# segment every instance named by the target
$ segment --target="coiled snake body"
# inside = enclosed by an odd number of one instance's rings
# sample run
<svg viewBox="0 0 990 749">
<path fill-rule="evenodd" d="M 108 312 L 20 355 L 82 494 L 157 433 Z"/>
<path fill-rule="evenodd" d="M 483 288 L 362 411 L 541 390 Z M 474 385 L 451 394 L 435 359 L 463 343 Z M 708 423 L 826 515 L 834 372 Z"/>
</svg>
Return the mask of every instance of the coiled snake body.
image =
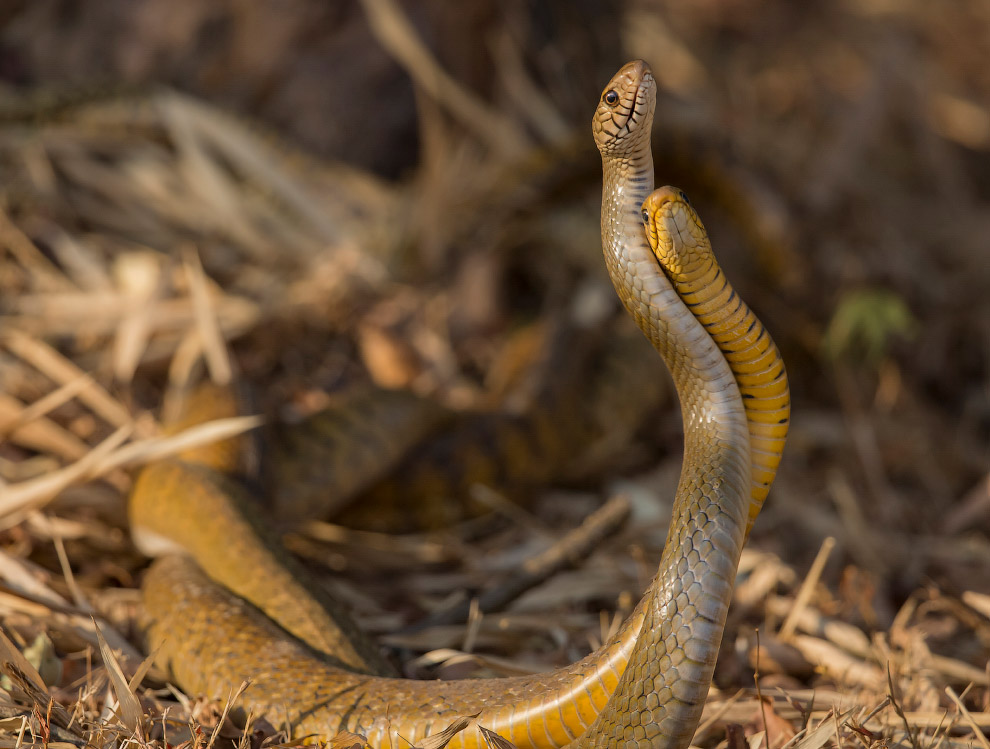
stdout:
<svg viewBox="0 0 990 749">
<path fill-rule="evenodd" d="M 602 241 L 608 270 L 622 302 L 669 366 L 681 401 L 685 427 L 685 457 L 668 538 L 657 575 L 639 605 L 614 638 L 589 657 L 555 672 L 530 677 L 452 682 L 421 682 L 384 677 L 375 651 L 331 602 L 315 598 L 304 574 L 284 554 L 242 492 L 215 470 L 223 464 L 196 465 L 179 459 L 152 465 L 139 477 L 130 505 L 136 535 L 154 539 L 158 547 L 182 546 L 185 554 L 168 556 L 151 566 L 143 587 L 151 642 L 160 647 L 160 660 L 187 691 L 223 698 L 245 679 L 253 682 L 242 697 L 241 706 L 288 720 L 297 735 L 315 734 L 327 739 L 343 728 L 364 734 L 372 746 L 399 746 L 445 727 L 457 716 L 479 713 L 478 722 L 521 747 L 596 746 L 686 746 L 694 733 L 711 679 L 752 502 L 761 501 L 749 483 L 768 462 L 754 459 L 738 379 L 722 351 L 732 352 L 743 368 L 756 357 L 767 382 L 781 382 L 783 400 L 773 412 L 778 460 L 786 424 L 786 383 L 775 347 L 740 345 L 752 333 L 748 308 L 739 322 L 698 318 L 684 302 L 691 292 L 705 297 L 708 275 L 669 280 L 661 266 L 664 244 L 679 244 L 678 230 L 698 218 L 691 212 L 649 214 L 658 249 L 655 255 L 642 224 L 642 206 L 654 186 L 650 136 L 656 94 L 647 64 L 638 61 L 625 65 L 610 82 L 596 110 L 592 128 L 603 159 Z M 454 736 L 450 747 L 480 747 L 480 734 L 473 727 Z M 770 480 L 758 475 L 761 492 Z"/>
</svg>

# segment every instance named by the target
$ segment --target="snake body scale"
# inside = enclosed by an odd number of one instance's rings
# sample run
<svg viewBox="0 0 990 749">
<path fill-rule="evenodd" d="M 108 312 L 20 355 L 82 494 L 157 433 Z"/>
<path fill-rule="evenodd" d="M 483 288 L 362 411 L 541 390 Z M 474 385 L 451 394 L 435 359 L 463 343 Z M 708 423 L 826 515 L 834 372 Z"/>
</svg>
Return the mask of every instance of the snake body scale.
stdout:
<svg viewBox="0 0 990 749">
<path fill-rule="evenodd" d="M 241 707 L 286 719 L 297 736 L 313 735 L 326 739 L 345 729 L 364 734 L 372 747 L 400 746 L 442 729 L 459 716 L 479 713 L 477 721 L 520 747 L 542 748 L 565 746 L 686 747 L 695 730 L 712 675 L 747 525 L 755 463 L 739 380 L 746 373 L 749 329 L 749 308 L 739 322 L 696 316 L 685 302 L 692 293 L 708 300 L 709 276 L 670 276 L 662 263 L 665 246 L 681 241 L 661 212 L 653 225 L 657 252 L 651 247 L 642 223 L 642 207 L 654 187 L 650 137 L 656 92 L 647 64 L 637 60 L 624 66 L 611 80 L 596 109 L 592 129 L 603 160 L 602 236 L 606 265 L 622 302 L 669 366 L 681 401 L 685 431 L 685 456 L 669 533 L 657 575 L 638 606 L 609 643 L 579 662 L 552 673 L 504 679 L 425 682 L 386 678 L 373 650 L 345 615 L 311 590 L 303 572 L 290 562 L 235 485 L 216 471 L 223 461 L 169 460 L 148 467 L 139 478 L 130 502 L 134 530 L 185 548 L 185 553 L 161 558 L 148 570 L 143 587 L 149 639 L 160 651 L 159 659 L 186 691 L 223 698 L 245 679 L 252 682 L 241 698 Z M 773 373 L 743 383 L 751 388 L 786 380 L 766 349 L 757 349 L 759 370 Z M 484 746 L 476 726 L 454 735 L 450 747 Z M 771 434 L 782 448 L 784 426 Z M 732 356 L 743 363 L 735 373 L 727 360 Z"/>
<path fill-rule="evenodd" d="M 736 380 L 746 413 L 752 460 L 752 483 L 747 535 L 764 503 L 778 468 L 789 426 L 790 404 L 789 387 L 782 357 L 768 332 L 728 282 L 715 259 L 707 232 L 683 191 L 667 186 L 654 191 L 642 205 L 642 216 L 651 248 L 680 297 L 721 349 Z"/>
</svg>

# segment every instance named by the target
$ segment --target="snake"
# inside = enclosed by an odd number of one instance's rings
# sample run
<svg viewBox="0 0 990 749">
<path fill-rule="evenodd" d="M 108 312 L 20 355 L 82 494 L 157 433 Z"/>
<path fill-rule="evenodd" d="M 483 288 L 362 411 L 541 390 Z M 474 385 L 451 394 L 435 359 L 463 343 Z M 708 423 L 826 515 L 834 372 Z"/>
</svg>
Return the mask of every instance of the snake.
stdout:
<svg viewBox="0 0 990 749">
<path fill-rule="evenodd" d="M 334 522 L 352 529 L 396 533 L 442 530 L 464 520 L 491 512 L 491 507 L 475 499 L 475 486 L 484 486 L 515 503 L 524 505 L 536 489 L 561 481 L 572 483 L 587 476 L 587 463 L 604 460 L 627 441 L 622 438 L 642 426 L 669 389 L 656 378 L 656 356 L 637 330 L 614 324 L 623 321 L 616 316 L 596 331 L 551 313 L 551 323 L 543 326 L 538 353 L 527 353 L 525 400 L 492 399 L 490 403 L 462 409 L 446 409 L 434 399 L 404 391 L 379 388 L 342 388 L 330 405 L 295 423 L 270 430 L 266 459 L 262 461 L 265 496 L 281 520 L 333 517 Z"/>
<path fill-rule="evenodd" d="M 780 463 L 789 426 L 790 398 L 788 382 L 782 357 L 768 331 L 730 285 L 714 256 L 708 234 L 685 193 L 671 185 L 652 192 L 642 205 L 642 217 L 650 247 L 681 298 L 718 345 L 735 377 L 746 413 L 752 462 L 751 498 L 747 529 L 748 534 L 767 497 Z"/>
<path fill-rule="evenodd" d="M 643 208 L 655 184 L 650 140 L 657 93 L 650 66 L 638 59 L 619 69 L 600 97 L 591 124 L 603 163 L 602 242 L 606 267 L 622 304 L 667 364 L 679 397 L 684 425 L 684 457 L 668 534 L 657 573 L 633 613 L 600 649 L 568 667 L 532 676 L 440 682 L 394 679 L 374 648 L 344 612 L 286 554 L 246 490 L 224 474 L 232 451 L 213 452 L 207 461 L 191 454 L 150 464 L 137 478 L 129 506 L 134 536 L 164 555 L 147 570 L 142 585 L 147 635 L 161 665 L 185 691 L 223 699 L 245 681 L 239 708 L 283 720 L 297 737 L 327 740 L 343 729 L 364 735 L 371 747 L 400 746 L 440 731 L 462 716 L 475 716 L 476 722 L 450 739 L 449 747 L 484 747 L 481 725 L 521 748 L 578 747 L 686 747 L 694 734 L 711 681 L 753 503 L 752 487 L 770 485 L 762 471 L 777 463 L 754 457 L 740 378 L 750 367 L 769 373 L 743 383 L 757 390 L 765 381 L 787 382 L 776 348 L 748 346 L 749 337 L 764 330 L 747 309 L 727 318 L 691 301 L 721 298 L 723 277 L 687 272 L 682 279 L 662 264 L 698 217 L 673 200 L 643 223 Z M 771 444 L 782 448 L 786 421 L 779 421 Z M 753 414 L 780 414 L 767 406 Z"/>
</svg>

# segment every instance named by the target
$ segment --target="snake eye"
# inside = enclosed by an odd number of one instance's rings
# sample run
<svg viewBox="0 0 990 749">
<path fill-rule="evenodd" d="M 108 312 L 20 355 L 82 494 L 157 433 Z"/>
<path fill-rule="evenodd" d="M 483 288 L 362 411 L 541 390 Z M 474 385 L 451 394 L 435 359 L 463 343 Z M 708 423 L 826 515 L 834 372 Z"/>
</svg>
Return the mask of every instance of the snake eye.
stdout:
<svg viewBox="0 0 990 749">
<path fill-rule="evenodd" d="M 648 210 L 644 209 L 642 211 L 642 216 L 644 223 L 649 223 L 649 214 Z"/>
<path fill-rule="evenodd" d="M 603 97 L 603 101 L 607 104 L 611 105 L 615 105 L 619 101 L 619 97 L 618 93 L 614 90 L 609 90 Z"/>
<path fill-rule="evenodd" d="M 691 202 L 686 194 L 683 190 L 678 190 L 678 194 L 681 199 L 688 205 L 691 205 Z"/>
</svg>

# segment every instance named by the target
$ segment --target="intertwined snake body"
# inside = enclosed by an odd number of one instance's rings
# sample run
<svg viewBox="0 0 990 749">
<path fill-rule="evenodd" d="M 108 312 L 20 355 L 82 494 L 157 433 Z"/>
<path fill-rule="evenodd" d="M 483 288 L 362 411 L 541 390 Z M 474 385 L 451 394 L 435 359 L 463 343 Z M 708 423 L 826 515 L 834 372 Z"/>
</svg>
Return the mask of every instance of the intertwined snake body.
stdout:
<svg viewBox="0 0 990 749">
<path fill-rule="evenodd" d="M 753 331 L 724 321 L 716 339 L 685 303 L 687 293 L 704 293 L 690 277 L 681 289 L 664 274 L 662 244 L 679 242 L 677 232 L 651 230 L 660 241 L 655 255 L 642 225 L 642 206 L 654 187 L 650 135 L 656 93 L 649 66 L 638 60 L 623 67 L 608 85 L 595 113 L 593 129 L 603 160 L 602 240 L 609 273 L 626 308 L 668 364 L 679 394 L 685 423 L 685 456 L 669 534 L 658 573 L 639 605 L 612 640 L 582 661 L 553 673 L 509 679 L 421 682 L 383 677 L 373 652 L 341 612 L 324 613 L 302 572 L 288 561 L 242 492 L 210 466 L 175 460 L 148 467 L 139 480 L 131 501 L 134 530 L 165 545 L 183 546 L 186 554 L 167 556 L 149 569 L 144 586 L 150 640 L 161 648 L 159 658 L 186 690 L 222 698 L 244 680 L 252 680 L 240 704 L 273 717 L 287 719 L 297 735 L 314 734 L 326 738 L 345 728 L 366 735 L 371 746 L 401 746 L 447 726 L 456 716 L 479 714 L 477 721 L 521 747 L 596 746 L 687 746 L 696 727 L 712 675 L 747 523 L 755 461 L 750 449 L 750 432 L 737 378 L 724 355 Z M 451 748 L 483 745 L 474 726 L 452 738 Z M 764 359 L 779 356 L 765 347 L 756 352 L 775 374 L 769 380 L 783 379 L 783 369 Z"/>
</svg>

